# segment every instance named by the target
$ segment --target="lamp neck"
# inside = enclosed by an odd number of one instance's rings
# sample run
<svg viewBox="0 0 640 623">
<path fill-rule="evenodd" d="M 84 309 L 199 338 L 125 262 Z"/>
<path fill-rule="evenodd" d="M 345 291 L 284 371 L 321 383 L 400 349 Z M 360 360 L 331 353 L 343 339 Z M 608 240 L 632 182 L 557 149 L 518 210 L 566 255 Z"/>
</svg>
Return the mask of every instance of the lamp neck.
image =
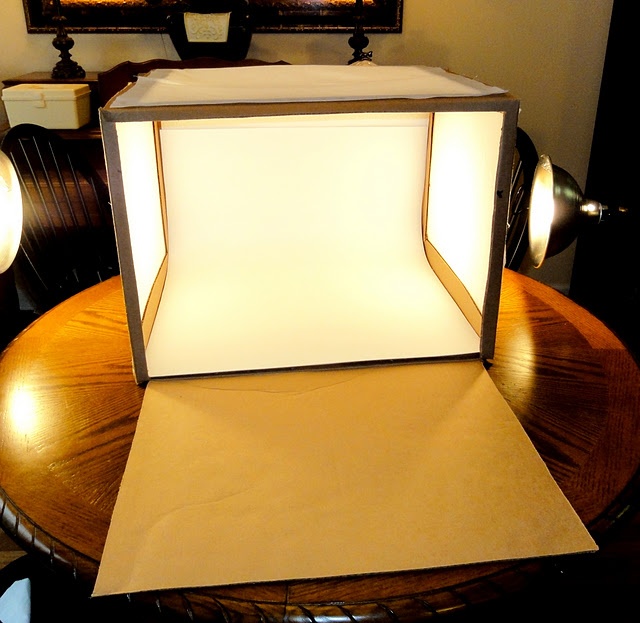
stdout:
<svg viewBox="0 0 640 623">
<path fill-rule="evenodd" d="M 592 200 L 585 200 L 580 206 L 581 215 L 590 222 L 598 224 L 607 219 L 609 215 L 609 208 L 603 204 Z"/>
</svg>

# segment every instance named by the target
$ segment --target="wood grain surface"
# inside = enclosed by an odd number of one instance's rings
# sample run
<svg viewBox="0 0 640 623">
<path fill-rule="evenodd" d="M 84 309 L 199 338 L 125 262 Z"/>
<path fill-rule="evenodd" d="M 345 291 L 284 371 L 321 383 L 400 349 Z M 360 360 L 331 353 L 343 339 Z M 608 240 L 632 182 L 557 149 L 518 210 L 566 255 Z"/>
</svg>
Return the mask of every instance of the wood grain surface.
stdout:
<svg viewBox="0 0 640 623">
<path fill-rule="evenodd" d="M 74 297 L 40 318 L 7 347 L 0 359 L 0 518 L 2 526 L 20 545 L 60 573 L 72 577 L 88 592 L 92 589 L 144 392 L 134 383 L 120 278 L 113 278 Z M 635 500 L 640 459 L 640 370 L 618 339 L 594 317 L 557 292 L 529 278 L 507 270 L 504 275 L 495 359 L 488 363 L 490 376 L 514 411 L 570 502 L 598 541 L 604 537 Z M 368 576 L 170 591 L 131 596 L 131 600 L 154 614 L 200 621 L 373 621 L 412 621 L 464 612 L 479 605 L 506 599 L 564 562 L 550 559 L 473 565 L 457 568 Z M 100 598 L 105 605 L 124 598 Z"/>
</svg>

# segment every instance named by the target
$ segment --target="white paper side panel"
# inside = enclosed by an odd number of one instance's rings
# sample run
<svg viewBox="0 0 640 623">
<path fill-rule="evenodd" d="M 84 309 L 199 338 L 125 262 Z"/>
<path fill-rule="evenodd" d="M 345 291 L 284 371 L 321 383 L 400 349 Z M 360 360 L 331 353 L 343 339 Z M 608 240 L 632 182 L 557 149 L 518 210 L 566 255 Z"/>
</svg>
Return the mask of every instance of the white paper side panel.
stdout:
<svg viewBox="0 0 640 623">
<path fill-rule="evenodd" d="M 489 268 L 497 173 L 503 118 L 502 112 L 452 112 L 436 113 L 434 121 L 427 226 L 427 237 L 464 284 L 480 311 L 483 309 Z"/>
<path fill-rule="evenodd" d="M 153 123 L 149 122 L 128 122 L 116 124 L 122 169 L 122 176 L 126 205 L 126 210 L 130 233 L 133 259 L 140 306 L 140 314 L 143 315 L 154 282 L 166 253 L 166 248 L 163 224 Z"/>
<path fill-rule="evenodd" d="M 429 114 L 316 115 L 284 119 L 162 124 L 161 139 L 169 239 L 170 262 L 164 293 L 146 353 L 151 376 L 262 369 L 478 353 L 480 341 L 427 263 L 422 238 L 422 206 L 426 167 Z"/>
</svg>

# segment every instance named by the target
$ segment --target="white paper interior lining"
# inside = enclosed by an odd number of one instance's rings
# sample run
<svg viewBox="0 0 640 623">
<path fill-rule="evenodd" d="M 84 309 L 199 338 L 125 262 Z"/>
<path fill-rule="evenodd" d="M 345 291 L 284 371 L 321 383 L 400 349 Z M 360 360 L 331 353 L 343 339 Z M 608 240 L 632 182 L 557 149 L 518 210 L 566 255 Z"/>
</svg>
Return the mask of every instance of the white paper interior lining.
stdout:
<svg viewBox="0 0 640 623">
<path fill-rule="evenodd" d="M 167 279 L 146 352 L 149 375 L 155 377 L 299 366 L 474 354 L 479 351 L 479 338 L 433 272 L 426 259 L 422 236 L 422 210 L 425 182 L 429 116 L 338 115 L 308 122 L 303 118 L 251 120 L 245 128 L 234 121 L 164 123 L 160 131 L 169 241 L 169 265 Z M 473 267 L 478 271 L 479 297 L 483 296 L 486 269 L 480 261 Z M 474 245 L 486 248 L 477 257 L 488 257 L 489 235 L 481 240 L 477 234 Z M 446 210 L 455 215 L 451 191 Z M 483 194 L 491 198 L 493 187 Z"/>
</svg>

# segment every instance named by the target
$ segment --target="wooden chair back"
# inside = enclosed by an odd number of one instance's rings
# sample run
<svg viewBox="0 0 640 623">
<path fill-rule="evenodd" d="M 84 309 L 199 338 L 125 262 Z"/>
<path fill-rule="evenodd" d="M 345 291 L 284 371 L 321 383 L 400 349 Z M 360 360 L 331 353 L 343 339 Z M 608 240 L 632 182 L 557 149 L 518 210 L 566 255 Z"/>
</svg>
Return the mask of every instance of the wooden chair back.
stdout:
<svg viewBox="0 0 640 623">
<path fill-rule="evenodd" d="M 94 284 L 119 273 L 115 236 L 107 186 L 104 181 L 81 154 L 76 152 L 71 141 L 64 140 L 55 132 L 33 124 L 21 124 L 10 129 L 5 136 L 0 147 L 10 158 L 17 172 L 23 196 L 23 231 L 19 251 L 12 267 L 19 293 L 26 297 L 36 314 L 41 314 L 68 297 Z"/>
</svg>

